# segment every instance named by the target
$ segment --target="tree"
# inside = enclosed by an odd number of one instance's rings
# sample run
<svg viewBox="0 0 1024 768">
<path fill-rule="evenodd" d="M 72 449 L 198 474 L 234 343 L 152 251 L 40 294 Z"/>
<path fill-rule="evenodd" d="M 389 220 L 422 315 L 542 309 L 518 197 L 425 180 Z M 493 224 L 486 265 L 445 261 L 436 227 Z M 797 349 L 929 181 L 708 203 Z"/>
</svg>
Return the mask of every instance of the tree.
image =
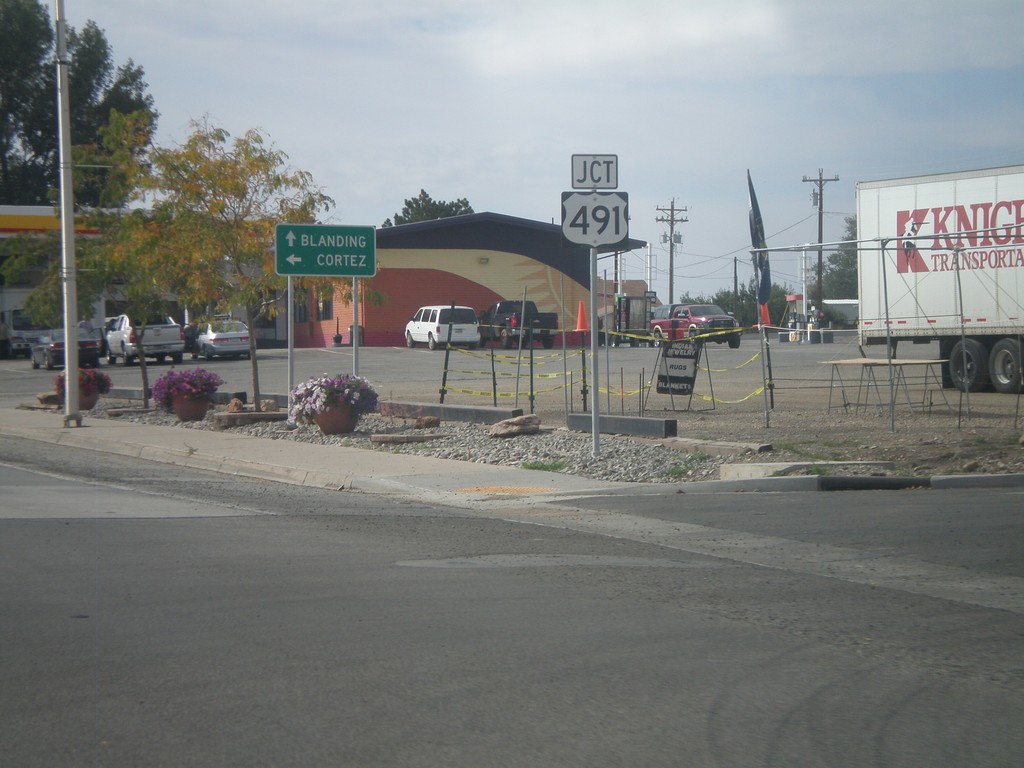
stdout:
<svg viewBox="0 0 1024 768">
<path fill-rule="evenodd" d="M 285 279 L 276 275 L 274 264 L 274 226 L 280 222 L 314 222 L 319 212 L 328 210 L 335 204 L 314 182 L 311 174 L 286 167 L 287 156 L 255 129 L 236 138 L 205 120 L 193 122 L 191 135 L 181 147 L 154 149 L 149 155 L 150 171 L 141 177 L 137 194 L 151 193 L 157 196 L 145 226 L 130 240 L 143 239 L 154 252 L 170 254 L 174 290 L 187 304 L 229 311 L 236 306 L 243 306 L 250 329 L 259 317 L 274 317 L 278 311 L 277 295 L 285 285 Z M 259 408 L 260 395 L 255 333 L 249 335 L 255 406 Z"/>
<path fill-rule="evenodd" d="M 401 214 L 397 213 L 394 216 L 394 223 L 389 217 L 381 226 L 388 227 L 421 221 L 427 221 L 474 213 L 467 199 L 463 198 L 452 202 L 435 201 L 422 189 L 417 198 L 406 199 Z"/>
<path fill-rule="evenodd" d="M 858 297 L 858 247 L 856 243 L 857 237 L 857 222 L 856 217 L 845 217 L 846 228 L 843 237 L 844 241 L 835 252 L 829 255 L 823 270 L 822 282 L 825 295 L 834 299 L 850 299 Z"/>
<path fill-rule="evenodd" d="M 57 188 L 59 171 L 56 105 L 56 68 L 53 27 L 47 9 L 36 0 L 0 0 L 0 204 L 43 205 L 50 203 L 51 191 Z M 93 21 L 87 21 L 81 32 L 69 27 L 68 36 L 71 143 L 77 147 L 99 147 L 101 129 L 108 124 L 112 110 L 126 114 L 140 110 L 147 112 L 153 125 L 157 118 L 152 97 L 147 93 L 143 70 L 130 60 L 115 69 L 110 48 L 103 32 Z M 86 180 L 102 171 L 95 168 L 80 175 L 84 183 L 76 187 L 76 202 L 88 206 L 99 206 L 102 182 Z M 83 163 L 82 157 L 75 157 L 75 163 Z"/>
</svg>

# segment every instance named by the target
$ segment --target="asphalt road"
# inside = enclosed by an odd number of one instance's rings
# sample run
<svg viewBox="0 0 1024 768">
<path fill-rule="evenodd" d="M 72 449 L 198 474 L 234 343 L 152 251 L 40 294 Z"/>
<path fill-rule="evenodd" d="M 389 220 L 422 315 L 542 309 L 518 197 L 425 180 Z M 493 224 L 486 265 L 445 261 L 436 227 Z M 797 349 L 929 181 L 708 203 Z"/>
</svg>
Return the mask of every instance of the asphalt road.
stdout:
<svg viewBox="0 0 1024 768">
<path fill-rule="evenodd" d="M 0 649 L 0 742 L 6 764 L 22 766 L 731 766 L 1011 766 L 1024 759 L 1024 711 L 1021 492 L 1012 490 L 865 492 L 589 499 L 556 506 L 468 511 L 209 474 L 25 441 L 0 440 Z"/>
<path fill-rule="evenodd" d="M 537 344 L 532 354 L 491 348 L 473 351 L 455 350 L 447 361 L 445 351 L 396 347 L 359 348 L 357 358 L 351 346 L 293 350 L 294 384 L 316 374 L 357 372 L 374 383 L 382 397 L 436 402 L 443 383 L 447 388 L 446 402 L 492 405 L 495 381 L 499 406 L 528 408 L 531 369 L 537 409 L 560 414 L 582 411 L 582 383 L 585 374 L 591 403 L 595 384 L 591 362 L 585 373 L 579 348 L 545 350 Z M 829 361 L 853 358 L 860 355 L 854 334 L 837 332 L 832 344 L 771 344 L 772 374 L 779 400 L 790 395 L 803 403 L 810 401 L 827 406 L 832 373 Z M 730 409 L 756 414 L 764 408 L 763 397 L 745 399 L 762 385 L 764 376 L 757 337 L 748 335 L 738 350 L 719 344 L 707 344 L 696 392 L 728 400 Z M 641 390 L 659 364 L 659 350 L 655 348 L 603 347 L 599 350 L 599 386 L 610 391 L 600 396 L 603 412 L 639 412 Z M 55 372 L 32 370 L 28 360 L 0 360 L 0 397 L 17 394 L 23 399 L 50 389 Z M 181 367 L 200 366 L 217 372 L 227 381 L 222 390 L 252 392 L 252 366 L 249 360 L 233 358 L 197 359 L 186 356 Z M 288 386 L 288 354 L 286 349 L 267 349 L 258 351 L 261 393 L 286 393 Z M 141 382 L 139 366 L 102 365 L 117 386 L 138 388 Z M 936 358 L 935 345 L 907 345 L 899 349 L 900 357 Z M 685 399 L 653 394 L 647 404 L 649 408 L 685 407 Z M 173 364 L 149 361 L 151 383 Z"/>
</svg>

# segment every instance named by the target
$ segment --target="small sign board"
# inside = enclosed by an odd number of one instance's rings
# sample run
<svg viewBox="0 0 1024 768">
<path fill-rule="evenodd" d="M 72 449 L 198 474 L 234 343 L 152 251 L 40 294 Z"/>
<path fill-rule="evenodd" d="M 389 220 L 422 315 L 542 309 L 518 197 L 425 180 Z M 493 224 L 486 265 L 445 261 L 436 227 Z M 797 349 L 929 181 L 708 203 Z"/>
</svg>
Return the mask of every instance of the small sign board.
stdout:
<svg viewBox="0 0 1024 768">
<path fill-rule="evenodd" d="M 677 341 L 663 343 L 661 358 L 663 362 L 662 370 L 658 373 L 656 391 L 660 394 L 683 395 L 692 395 L 698 371 L 703 342 L 698 339 L 682 339 Z"/>
<path fill-rule="evenodd" d="M 572 158 L 572 188 L 585 190 L 604 189 L 617 189 L 618 185 L 617 162 L 617 155 L 596 155 L 574 154 Z"/>
<path fill-rule="evenodd" d="M 371 226 L 343 226 L 292 224 L 277 224 L 275 231 L 276 257 L 276 272 L 280 275 L 340 277 L 373 277 L 376 273 L 376 252 L 375 229 Z"/>
<path fill-rule="evenodd" d="M 624 192 L 562 192 L 562 228 L 565 239 L 571 243 L 594 247 L 604 245 L 617 245 L 629 237 L 629 226 L 628 195 Z"/>
</svg>

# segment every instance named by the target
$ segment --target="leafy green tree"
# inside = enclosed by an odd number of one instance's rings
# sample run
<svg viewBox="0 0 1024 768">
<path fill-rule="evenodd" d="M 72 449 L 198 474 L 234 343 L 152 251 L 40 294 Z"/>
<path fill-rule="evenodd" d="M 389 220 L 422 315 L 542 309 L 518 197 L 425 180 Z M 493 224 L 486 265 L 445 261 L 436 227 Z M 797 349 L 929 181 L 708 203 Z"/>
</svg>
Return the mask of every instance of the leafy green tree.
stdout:
<svg viewBox="0 0 1024 768">
<path fill-rule="evenodd" d="M 46 205 L 57 186 L 59 167 L 56 104 L 56 69 L 53 28 L 47 8 L 37 0 L 0 0 L 0 204 Z M 101 130 L 108 124 L 112 110 L 126 114 L 141 110 L 148 114 L 153 125 L 157 118 L 152 97 L 146 91 L 143 69 L 130 60 L 115 69 L 110 47 L 102 30 L 93 21 L 87 21 L 82 30 L 68 29 L 70 123 L 76 164 L 91 164 L 79 154 L 79 148 L 90 147 L 94 150 L 101 145 Z M 102 169 L 83 169 L 76 177 L 76 203 L 87 206 L 101 205 L 102 180 L 93 179 Z"/>
<path fill-rule="evenodd" d="M 474 213 L 473 209 L 465 198 L 450 202 L 442 201 L 434 201 L 422 188 L 420 193 L 417 197 L 405 200 L 402 212 L 394 214 L 394 222 L 390 217 L 381 226 L 386 227 L 422 221 L 426 221 Z"/>
<path fill-rule="evenodd" d="M 852 299 L 858 297 L 858 248 L 856 243 L 857 235 L 857 224 L 856 217 L 846 217 L 843 241 L 836 251 L 829 255 L 823 269 L 822 281 L 825 296 L 834 299 Z"/>
</svg>

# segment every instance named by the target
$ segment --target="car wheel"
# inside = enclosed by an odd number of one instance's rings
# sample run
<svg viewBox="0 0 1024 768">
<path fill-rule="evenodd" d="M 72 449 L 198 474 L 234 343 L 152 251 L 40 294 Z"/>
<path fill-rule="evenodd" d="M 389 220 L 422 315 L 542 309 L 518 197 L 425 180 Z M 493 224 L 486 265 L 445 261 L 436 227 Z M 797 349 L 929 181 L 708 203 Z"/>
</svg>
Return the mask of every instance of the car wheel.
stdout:
<svg viewBox="0 0 1024 768">
<path fill-rule="evenodd" d="M 501 337 L 502 345 L 503 349 L 508 350 L 512 349 L 514 345 L 514 340 L 512 335 L 509 330 L 503 328 L 501 331 Z"/>
<path fill-rule="evenodd" d="M 431 351 L 436 350 L 437 346 L 437 342 L 435 338 L 434 338 L 432 334 L 428 334 L 428 338 L 427 345 Z"/>
<path fill-rule="evenodd" d="M 655 330 L 652 343 L 654 347 L 661 347 L 664 342 L 663 336 L 660 328 Z"/>
<path fill-rule="evenodd" d="M 208 346 L 204 345 L 202 349 L 202 353 L 204 358 L 208 361 L 212 360 L 214 356 L 212 349 Z"/>
<path fill-rule="evenodd" d="M 171 356 L 172 363 L 179 364 L 183 361 L 183 353 L 173 353 Z"/>
<path fill-rule="evenodd" d="M 121 353 L 122 365 L 125 367 L 129 367 L 132 363 L 132 357 L 127 354 L 123 343 L 121 349 Z"/>
<path fill-rule="evenodd" d="M 45 357 L 45 368 L 48 372 L 54 370 L 54 363 L 50 355 L 48 353 Z"/>
<path fill-rule="evenodd" d="M 31 359 L 31 364 L 33 369 L 38 369 L 40 366 L 39 362 L 36 360 L 34 356 L 32 356 Z"/>
<path fill-rule="evenodd" d="M 415 348 L 416 344 L 410 332 L 407 330 L 405 336 L 407 348 L 411 349 Z"/>
<path fill-rule="evenodd" d="M 735 335 L 728 338 L 728 344 L 731 349 L 739 349 L 741 342 L 741 336 Z"/>
</svg>

